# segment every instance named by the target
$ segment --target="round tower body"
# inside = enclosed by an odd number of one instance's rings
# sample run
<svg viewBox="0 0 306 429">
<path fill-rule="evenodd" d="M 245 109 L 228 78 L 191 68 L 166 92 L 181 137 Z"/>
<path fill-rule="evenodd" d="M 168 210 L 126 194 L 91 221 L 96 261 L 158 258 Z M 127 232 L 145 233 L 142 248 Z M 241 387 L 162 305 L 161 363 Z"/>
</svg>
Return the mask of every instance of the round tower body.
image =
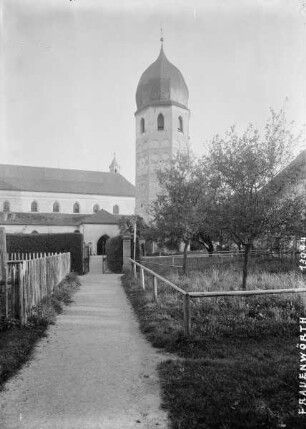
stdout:
<svg viewBox="0 0 306 429">
<path fill-rule="evenodd" d="M 188 149 L 189 141 L 189 124 L 190 112 L 187 106 L 188 102 L 188 90 L 183 77 L 179 70 L 169 62 L 161 48 L 159 57 L 143 74 L 138 85 L 136 96 L 137 110 L 135 114 L 136 122 L 136 214 L 141 215 L 147 222 L 150 218 L 150 205 L 156 198 L 159 188 L 156 171 L 169 163 L 174 153 L 178 151 L 184 151 Z"/>
</svg>

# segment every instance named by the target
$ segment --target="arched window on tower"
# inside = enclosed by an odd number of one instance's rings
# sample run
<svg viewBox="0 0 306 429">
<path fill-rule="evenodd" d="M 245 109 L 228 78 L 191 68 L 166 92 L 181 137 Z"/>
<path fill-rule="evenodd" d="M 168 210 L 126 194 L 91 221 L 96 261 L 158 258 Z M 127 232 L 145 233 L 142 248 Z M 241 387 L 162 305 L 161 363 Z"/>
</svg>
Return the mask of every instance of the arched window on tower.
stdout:
<svg viewBox="0 0 306 429">
<path fill-rule="evenodd" d="M 7 201 L 4 201 L 3 206 L 3 211 L 7 212 L 10 211 L 10 205 L 9 201 L 5 200 Z"/>
<path fill-rule="evenodd" d="M 141 130 L 141 133 L 144 133 L 145 131 L 145 122 L 144 118 L 141 118 L 140 126 Z"/>
<path fill-rule="evenodd" d="M 53 212 L 57 213 L 60 212 L 60 206 L 58 202 L 56 200 L 53 204 Z"/>
<path fill-rule="evenodd" d="M 80 206 L 78 202 L 75 202 L 73 206 L 73 213 L 80 213 Z"/>
<path fill-rule="evenodd" d="M 164 130 L 164 117 L 161 113 L 158 115 L 157 122 L 157 129 L 160 130 Z"/>
<path fill-rule="evenodd" d="M 97 213 L 100 209 L 100 208 L 99 204 L 95 204 L 93 207 L 93 213 Z"/>
<path fill-rule="evenodd" d="M 113 214 L 114 214 L 118 215 L 119 213 L 119 207 L 117 204 L 113 206 Z"/>
<path fill-rule="evenodd" d="M 179 132 L 183 132 L 183 118 L 180 116 L 179 115 L 178 122 L 178 130 Z"/>
<path fill-rule="evenodd" d="M 38 205 L 37 201 L 34 200 L 31 204 L 31 212 L 38 212 Z"/>
</svg>

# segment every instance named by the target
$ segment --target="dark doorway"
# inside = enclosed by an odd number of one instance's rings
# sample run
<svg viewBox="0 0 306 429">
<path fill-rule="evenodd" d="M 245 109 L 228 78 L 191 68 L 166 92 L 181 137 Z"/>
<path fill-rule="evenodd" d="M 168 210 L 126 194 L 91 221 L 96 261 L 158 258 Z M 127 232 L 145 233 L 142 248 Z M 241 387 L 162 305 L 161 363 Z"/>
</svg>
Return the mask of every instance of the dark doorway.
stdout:
<svg viewBox="0 0 306 429">
<path fill-rule="evenodd" d="M 109 238 L 109 236 L 105 234 L 104 235 L 100 237 L 97 243 L 97 255 L 105 255 L 106 253 L 105 249 L 106 243 L 106 242 Z"/>
</svg>

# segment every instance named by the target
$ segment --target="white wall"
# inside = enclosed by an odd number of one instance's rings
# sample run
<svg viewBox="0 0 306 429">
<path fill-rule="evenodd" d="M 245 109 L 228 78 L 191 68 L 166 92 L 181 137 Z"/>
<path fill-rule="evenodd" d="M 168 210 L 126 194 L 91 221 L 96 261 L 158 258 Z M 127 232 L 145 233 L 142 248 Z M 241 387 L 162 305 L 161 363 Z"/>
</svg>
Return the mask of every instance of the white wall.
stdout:
<svg viewBox="0 0 306 429">
<path fill-rule="evenodd" d="M 113 237 L 119 234 L 119 229 L 117 225 L 103 225 L 91 224 L 81 225 L 81 231 L 84 235 L 84 240 L 87 245 L 90 242 L 94 243 L 92 247 L 93 251 L 93 255 L 97 253 L 97 243 L 100 237 L 106 234 L 110 237 Z"/>
<path fill-rule="evenodd" d="M 3 211 L 3 202 L 7 200 L 10 202 L 10 211 L 15 212 L 31 212 L 31 204 L 34 199 L 38 204 L 38 211 L 42 213 L 49 213 L 53 211 L 53 202 L 58 201 L 60 205 L 60 213 L 73 213 L 73 204 L 77 201 L 80 206 L 80 214 L 93 214 L 93 205 L 99 204 L 100 208 L 112 213 L 113 213 L 113 205 L 119 205 L 119 214 L 133 214 L 135 206 L 135 197 L 125 197 L 90 195 L 76 194 L 37 192 L 6 191 L 0 190 L 0 211 Z"/>
<path fill-rule="evenodd" d="M 34 231 L 37 231 L 39 233 L 72 233 L 79 229 L 79 227 L 75 226 L 59 226 L 37 225 L 0 225 L 4 227 L 6 233 L 19 233 L 30 234 Z"/>
<path fill-rule="evenodd" d="M 30 234 L 34 231 L 37 231 L 39 233 L 74 233 L 77 229 L 84 235 L 84 241 L 87 245 L 90 241 L 92 244 L 93 255 L 97 253 L 97 243 L 100 237 L 104 235 L 108 235 L 109 237 L 113 237 L 119 234 L 119 230 L 118 225 L 113 225 L 89 224 L 79 226 L 58 226 L 36 225 L 0 225 L 4 227 L 6 233 L 17 233 Z"/>
</svg>

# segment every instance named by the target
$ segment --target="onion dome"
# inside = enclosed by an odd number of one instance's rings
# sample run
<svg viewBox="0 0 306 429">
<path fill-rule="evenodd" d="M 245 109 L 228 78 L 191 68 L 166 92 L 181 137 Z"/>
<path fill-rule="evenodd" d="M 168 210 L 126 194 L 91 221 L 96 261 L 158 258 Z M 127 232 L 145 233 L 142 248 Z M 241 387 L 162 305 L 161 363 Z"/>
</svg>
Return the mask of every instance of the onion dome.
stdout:
<svg viewBox="0 0 306 429">
<path fill-rule="evenodd" d="M 136 93 L 136 98 L 137 110 L 140 110 L 148 106 L 161 105 L 177 105 L 187 109 L 188 103 L 189 91 L 182 74 L 174 65 L 169 62 L 165 54 L 162 45 L 161 48 L 160 53 L 156 61 L 147 68 L 142 75 L 139 82 Z"/>
</svg>

